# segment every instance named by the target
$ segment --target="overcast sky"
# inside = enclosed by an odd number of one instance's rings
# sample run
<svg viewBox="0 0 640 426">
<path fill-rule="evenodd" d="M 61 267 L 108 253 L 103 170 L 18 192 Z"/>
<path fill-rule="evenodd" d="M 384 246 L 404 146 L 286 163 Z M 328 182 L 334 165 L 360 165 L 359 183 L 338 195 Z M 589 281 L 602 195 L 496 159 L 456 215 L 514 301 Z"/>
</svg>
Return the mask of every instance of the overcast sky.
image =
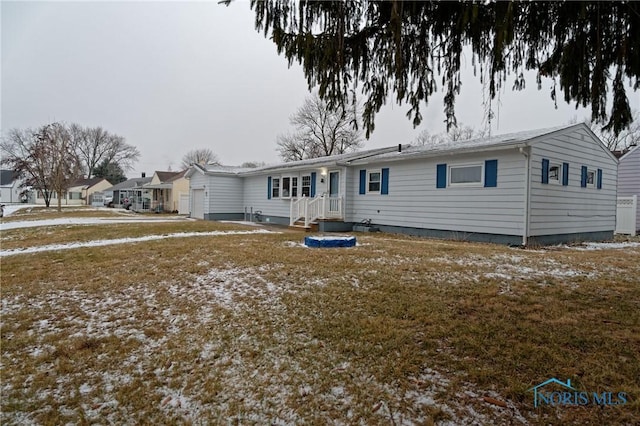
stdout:
<svg viewBox="0 0 640 426">
<path fill-rule="evenodd" d="M 74 122 L 86 126 L 100 126 L 123 137 L 142 152 L 140 160 L 128 175 L 150 174 L 157 170 L 178 169 L 183 155 L 192 149 L 211 148 L 226 165 L 238 165 L 246 161 L 277 162 L 276 136 L 291 129 L 288 120 L 309 94 L 305 78 L 299 66 L 288 68 L 286 59 L 277 55 L 275 45 L 254 29 L 254 16 L 247 1 L 236 1 L 229 8 L 214 2 L 13 2 L 4 0 L 0 3 L 1 23 L 1 129 L 36 127 L 54 121 Z M 495 134 L 555 126 L 590 116 L 589 111 L 561 103 L 557 111 L 549 97 L 550 80 L 538 91 L 532 74 L 524 92 L 513 94 L 508 81 L 491 130 Z M 411 142 L 422 128 L 434 133 L 444 131 L 442 95 L 432 98 L 423 112 L 424 123 L 416 130 L 405 116 L 407 108 L 389 101 L 377 118 L 375 132 L 364 147 L 373 148 Z M 458 121 L 476 128 L 483 128 L 482 87 L 469 71 L 457 102 Z M 628 90 L 632 108 L 639 109 L 640 95 Z"/>
</svg>

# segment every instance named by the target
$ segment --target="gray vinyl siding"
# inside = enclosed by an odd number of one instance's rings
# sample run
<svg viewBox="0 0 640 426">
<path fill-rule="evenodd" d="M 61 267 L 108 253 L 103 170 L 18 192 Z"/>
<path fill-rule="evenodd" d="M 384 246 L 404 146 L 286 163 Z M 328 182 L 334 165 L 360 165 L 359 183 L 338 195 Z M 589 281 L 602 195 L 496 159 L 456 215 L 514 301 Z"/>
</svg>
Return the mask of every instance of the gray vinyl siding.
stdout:
<svg viewBox="0 0 640 426">
<path fill-rule="evenodd" d="M 629 196 L 638 195 L 638 201 L 640 204 L 640 147 L 637 147 L 620 159 L 620 162 L 618 166 L 618 196 Z M 640 207 L 637 210 L 636 226 L 640 229 Z"/>
<path fill-rule="evenodd" d="M 533 144 L 531 154 L 531 186 L 529 235 L 536 236 L 559 234 L 572 234 L 615 230 L 616 207 L 617 162 L 591 133 L 585 129 L 579 128 L 573 131 L 550 136 L 542 141 Z M 554 183 L 542 184 L 542 159 L 547 159 L 553 164 L 569 163 L 569 181 L 567 186 Z M 587 166 L 589 170 L 602 169 L 602 190 L 595 187 L 581 188 L 581 174 L 582 166 Z"/>
<path fill-rule="evenodd" d="M 194 190 L 200 190 L 205 188 L 207 181 L 207 177 L 201 173 L 194 173 L 189 180 L 189 189 L 190 201 L 189 206 L 192 217 L 196 214 L 194 206 L 196 201 L 194 200 L 194 196 L 199 196 L 199 192 L 194 194 Z M 204 209 L 204 214 L 207 214 L 206 208 L 208 200 L 206 199 L 208 198 L 205 194 L 203 203 Z M 203 195 L 204 193 L 207 191 L 203 191 Z"/>
<path fill-rule="evenodd" d="M 316 175 L 316 196 L 321 196 L 324 192 L 328 193 L 328 181 L 329 172 L 336 171 L 341 171 L 340 178 L 341 193 L 344 194 L 345 186 L 345 169 L 337 167 L 328 167 L 326 177 L 321 176 L 322 169 L 317 168 L 301 171 L 290 172 L 284 171 L 275 171 L 265 174 L 244 177 L 244 205 L 254 210 L 260 210 L 266 216 L 284 217 L 289 218 L 290 212 L 291 198 L 274 198 L 268 199 L 268 177 L 277 178 L 281 178 L 284 176 L 298 177 L 298 191 L 301 191 L 301 176 L 308 175 L 315 171 Z M 320 182 L 323 177 L 325 182 Z"/>
<path fill-rule="evenodd" d="M 348 195 L 345 221 L 358 222 L 369 218 L 374 224 L 440 230 L 508 235 L 522 235 L 524 224 L 524 211 L 525 157 L 515 149 L 500 151 L 459 155 L 426 159 L 355 166 L 350 169 L 347 181 Z M 474 163 L 483 164 L 487 160 L 498 160 L 497 187 L 489 188 L 481 186 L 436 188 L 437 164 L 445 163 L 449 166 L 464 163 Z M 359 169 L 372 169 L 389 168 L 389 195 L 359 194 Z"/>
<path fill-rule="evenodd" d="M 253 208 L 253 211 L 260 210 L 264 216 L 289 217 L 290 209 L 290 199 L 268 199 L 268 176 L 279 176 L 279 174 L 268 175 L 249 176 L 244 178 L 244 204 L 248 209 Z"/>
<path fill-rule="evenodd" d="M 204 201 L 203 206 L 205 218 L 208 214 L 228 213 L 243 213 L 243 193 L 244 187 L 242 178 L 236 176 L 204 175 L 201 173 L 194 173 L 190 178 L 190 196 L 193 197 L 193 190 L 204 189 Z M 192 199 L 190 203 L 190 208 L 193 209 L 194 202 Z"/>
<path fill-rule="evenodd" d="M 208 176 L 208 182 L 205 193 L 205 214 L 228 213 L 243 213 L 243 197 L 244 187 L 242 178 L 235 176 L 223 176 L 215 175 L 213 176 Z"/>
</svg>

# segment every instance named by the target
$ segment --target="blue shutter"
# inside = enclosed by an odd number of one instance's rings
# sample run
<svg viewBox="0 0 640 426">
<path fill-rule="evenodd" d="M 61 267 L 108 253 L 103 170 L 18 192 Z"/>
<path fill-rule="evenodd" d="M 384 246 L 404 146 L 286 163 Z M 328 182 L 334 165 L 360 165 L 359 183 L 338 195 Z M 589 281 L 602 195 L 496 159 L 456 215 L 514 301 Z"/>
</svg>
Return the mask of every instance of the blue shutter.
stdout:
<svg viewBox="0 0 640 426">
<path fill-rule="evenodd" d="M 547 159 L 542 159 L 542 184 L 548 184 L 549 182 L 549 160 Z"/>
<path fill-rule="evenodd" d="M 497 178 L 498 160 L 486 160 L 485 163 L 485 174 L 484 187 L 497 187 Z"/>
<path fill-rule="evenodd" d="M 272 178 L 269 176 L 267 180 L 268 191 L 267 198 L 270 199 L 271 199 L 272 195 Z"/>
<path fill-rule="evenodd" d="M 381 185 L 381 194 L 383 195 L 387 195 L 388 193 L 389 169 L 387 168 L 382 168 Z"/>
<path fill-rule="evenodd" d="M 364 170 L 360 170 L 359 190 L 359 194 L 365 194 L 366 192 L 366 170 L 362 169 Z"/>
<path fill-rule="evenodd" d="M 310 192 L 310 196 L 311 198 L 315 197 L 316 189 L 316 172 L 311 172 Z"/>
<path fill-rule="evenodd" d="M 568 186 L 569 178 L 569 164 L 565 162 L 564 164 L 563 162 L 562 177 L 562 185 L 564 186 Z"/>
<path fill-rule="evenodd" d="M 583 188 L 587 186 L 587 168 L 586 166 L 582 166 L 581 171 L 581 187 L 583 187 Z"/>
<path fill-rule="evenodd" d="M 438 164 L 437 167 L 437 183 L 436 187 L 439 188 L 446 188 L 447 174 L 447 165 L 445 164 Z"/>
<path fill-rule="evenodd" d="M 597 169 L 597 189 L 602 189 L 602 175 L 603 177 L 602 169 Z"/>
</svg>

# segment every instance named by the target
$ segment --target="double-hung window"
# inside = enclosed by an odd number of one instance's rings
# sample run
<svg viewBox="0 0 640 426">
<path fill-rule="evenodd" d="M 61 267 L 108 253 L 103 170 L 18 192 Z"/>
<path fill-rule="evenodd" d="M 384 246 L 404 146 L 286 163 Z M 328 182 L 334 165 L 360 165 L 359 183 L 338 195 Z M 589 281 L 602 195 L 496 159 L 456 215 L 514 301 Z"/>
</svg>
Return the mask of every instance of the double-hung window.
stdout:
<svg viewBox="0 0 640 426">
<path fill-rule="evenodd" d="M 367 193 L 380 193 L 381 185 L 381 170 L 371 170 L 367 172 Z"/>
<path fill-rule="evenodd" d="M 311 195 L 311 176 L 309 175 L 303 175 L 301 178 L 301 195 L 306 197 L 310 197 Z"/>
<path fill-rule="evenodd" d="M 272 179 L 272 183 L 271 192 L 272 198 L 280 198 L 280 178 L 273 177 L 275 178 Z"/>
<path fill-rule="evenodd" d="M 281 190 L 282 190 L 281 198 L 289 198 L 298 196 L 298 178 L 293 176 L 283 176 L 281 184 L 282 186 Z"/>
</svg>

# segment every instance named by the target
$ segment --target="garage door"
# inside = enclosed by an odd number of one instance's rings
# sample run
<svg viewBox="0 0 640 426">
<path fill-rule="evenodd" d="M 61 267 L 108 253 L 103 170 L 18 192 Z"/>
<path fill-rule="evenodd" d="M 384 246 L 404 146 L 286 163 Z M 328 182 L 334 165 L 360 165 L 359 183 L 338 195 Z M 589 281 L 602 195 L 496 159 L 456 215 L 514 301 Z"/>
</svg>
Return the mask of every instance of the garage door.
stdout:
<svg viewBox="0 0 640 426">
<path fill-rule="evenodd" d="M 199 190 L 192 190 L 192 199 L 193 209 L 191 213 L 191 217 L 197 218 L 204 219 L 204 188 Z"/>
<path fill-rule="evenodd" d="M 180 193 L 179 195 L 178 214 L 189 214 L 190 210 L 189 207 L 189 203 L 190 199 L 188 193 Z"/>
</svg>

